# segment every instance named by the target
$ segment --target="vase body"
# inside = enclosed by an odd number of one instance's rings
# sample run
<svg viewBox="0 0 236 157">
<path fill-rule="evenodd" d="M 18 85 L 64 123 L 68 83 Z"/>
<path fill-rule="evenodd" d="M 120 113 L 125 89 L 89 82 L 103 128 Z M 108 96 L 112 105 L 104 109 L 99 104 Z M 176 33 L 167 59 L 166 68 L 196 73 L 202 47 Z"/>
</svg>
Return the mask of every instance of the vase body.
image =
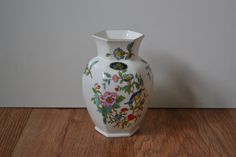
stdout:
<svg viewBox="0 0 236 157">
<path fill-rule="evenodd" d="M 150 67 L 147 62 L 139 57 L 138 54 L 139 47 L 144 35 L 136 32 L 125 30 L 106 30 L 93 35 L 97 46 L 98 56 L 97 56 L 90 60 L 85 69 L 82 80 L 83 96 L 90 116 L 95 125 L 95 129 L 106 137 L 121 137 L 130 136 L 140 128 L 140 124 L 145 115 L 150 101 L 150 97 L 153 79 Z"/>
</svg>

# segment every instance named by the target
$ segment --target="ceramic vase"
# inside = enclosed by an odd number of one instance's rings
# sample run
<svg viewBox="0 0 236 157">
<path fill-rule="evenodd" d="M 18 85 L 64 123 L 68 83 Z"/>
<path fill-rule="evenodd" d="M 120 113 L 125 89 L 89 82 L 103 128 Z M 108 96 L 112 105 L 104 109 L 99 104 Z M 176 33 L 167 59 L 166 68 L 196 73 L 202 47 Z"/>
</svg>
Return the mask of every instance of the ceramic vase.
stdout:
<svg viewBox="0 0 236 157">
<path fill-rule="evenodd" d="M 139 47 L 144 35 L 137 32 L 126 30 L 104 30 L 93 35 L 97 48 L 98 56 L 97 56 L 90 60 L 85 69 L 82 80 L 83 96 L 90 116 L 95 125 L 95 129 L 100 133 L 107 137 L 123 137 L 130 136 L 136 132 L 140 128 L 140 124 L 145 115 L 149 104 L 152 85 L 152 73 L 149 64 L 138 56 Z"/>
</svg>

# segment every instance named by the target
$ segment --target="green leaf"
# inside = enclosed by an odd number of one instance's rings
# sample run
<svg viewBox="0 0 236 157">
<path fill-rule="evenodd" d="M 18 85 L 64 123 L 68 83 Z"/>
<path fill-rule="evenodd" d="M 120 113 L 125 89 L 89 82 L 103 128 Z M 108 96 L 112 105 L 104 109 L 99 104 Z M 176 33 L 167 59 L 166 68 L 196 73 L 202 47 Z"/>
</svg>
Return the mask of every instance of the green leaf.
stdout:
<svg viewBox="0 0 236 157">
<path fill-rule="evenodd" d="M 127 91 L 129 95 L 131 92 L 131 88 L 127 88 L 129 89 Z"/>
<path fill-rule="evenodd" d="M 148 64 L 145 68 L 146 70 L 150 70 L 151 72 L 151 69 L 149 65 Z"/>
<path fill-rule="evenodd" d="M 93 61 L 89 67 L 90 70 L 95 64 L 99 62 L 98 60 L 94 61 Z"/>
<path fill-rule="evenodd" d="M 115 105 L 114 103 L 112 107 L 115 109 L 121 108 L 119 107 L 121 106 L 117 103 L 115 103 Z"/>
<path fill-rule="evenodd" d="M 107 82 L 107 79 L 103 79 L 103 82 Z"/>
<path fill-rule="evenodd" d="M 121 95 L 119 96 L 118 97 L 116 101 L 116 103 L 118 103 L 122 102 L 125 98 L 125 97 Z"/>
<path fill-rule="evenodd" d="M 118 73 L 120 78 L 122 78 L 122 72 L 120 70 Z"/>
<path fill-rule="evenodd" d="M 140 87 L 140 86 L 136 81 L 135 84 L 136 89 L 139 89 Z"/>
<path fill-rule="evenodd" d="M 96 95 L 97 91 L 95 88 L 92 88 L 93 91 Z"/>
<path fill-rule="evenodd" d="M 104 107 L 101 108 L 102 114 L 104 117 L 108 117 L 107 116 L 106 108 Z"/>
<path fill-rule="evenodd" d="M 106 88 L 106 84 L 104 83 L 102 83 L 103 87 L 104 90 Z"/>
<path fill-rule="evenodd" d="M 129 86 L 127 85 L 122 87 L 121 86 L 121 90 L 125 91 L 126 92 L 129 88 Z"/>
<path fill-rule="evenodd" d="M 134 106 L 132 105 L 130 105 L 130 110 L 134 110 Z"/>
<path fill-rule="evenodd" d="M 108 73 L 104 72 L 104 75 L 109 78 L 111 78 L 111 75 Z"/>
<path fill-rule="evenodd" d="M 145 59 L 140 59 L 143 63 L 148 64 L 147 61 L 143 60 Z"/>
<path fill-rule="evenodd" d="M 94 104 L 99 105 L 100 104 L 100 100 L 98 96 L 97 95 L 94 99 Z"/>
<path fill-rule="evenodd" d="M 111 56 L 113 54 L 107 53 L 106 56 L 107 57 Z"/>
<path fill-rule="evenodd" d="M 134 42 L 132 42 L 127 45 L 127 49 L 130 53 L 132 50 L 132 48 L 134 44 Z"/>
<path fill-rule="evenodd" d="M 103 121 L 105 125 L 107 122 L 105 117 L 103 117 Z"/>
</svg>

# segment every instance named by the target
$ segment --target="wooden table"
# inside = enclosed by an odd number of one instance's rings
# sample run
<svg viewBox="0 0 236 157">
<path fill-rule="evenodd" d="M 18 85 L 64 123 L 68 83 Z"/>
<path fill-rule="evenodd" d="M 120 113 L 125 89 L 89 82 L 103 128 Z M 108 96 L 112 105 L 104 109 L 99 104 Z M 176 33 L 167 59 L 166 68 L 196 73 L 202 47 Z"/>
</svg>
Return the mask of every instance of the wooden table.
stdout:
<svg viewBox="0 0 236 157">
<path fill-rule="evenodd" d="M 236 109 L 149 109 L 142 128 L 134 136 L 126 138 L 117 138 L 109 139 L 102 136 L 94 130 L 94 126 L 89 117 L 86 109 L 0 109 L 0 157 L 6 157 L 10 156 L 17 157 L 33 157 L 37 156 L 44 157 L 52 157 L 56 156 L 71 157 L 73 156 L 78 157 L 104 157 L 108 156 L 123 157 L 158 157 L 175 156 L 183 157 L 187 156 L 196 157 L 200 157 L 211 156 L 218 157 L 222 156 L 227 157 L 236 157 Z"/>
</svg>

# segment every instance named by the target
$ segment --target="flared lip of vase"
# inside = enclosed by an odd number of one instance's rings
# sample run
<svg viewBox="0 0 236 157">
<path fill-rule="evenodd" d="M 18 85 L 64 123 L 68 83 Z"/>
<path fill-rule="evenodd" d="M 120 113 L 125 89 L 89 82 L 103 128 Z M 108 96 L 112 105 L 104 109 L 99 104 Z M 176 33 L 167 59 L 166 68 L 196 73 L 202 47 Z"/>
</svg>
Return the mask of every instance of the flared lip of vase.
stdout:
<svg viewBox="0 0 236 157">
<path fill-rule="evenodd" d="M 114 41 L 116 42 L 121 41 L 119 42 L 126 41 L 133 41 L 144 37 L 144 34 L 141 34 L 141 33 L 130 30 L 104 30 L 102 31 L 101 31 L 92 35 L 95 39 L 97 39 L 105 41 Z"/>
</svg>

